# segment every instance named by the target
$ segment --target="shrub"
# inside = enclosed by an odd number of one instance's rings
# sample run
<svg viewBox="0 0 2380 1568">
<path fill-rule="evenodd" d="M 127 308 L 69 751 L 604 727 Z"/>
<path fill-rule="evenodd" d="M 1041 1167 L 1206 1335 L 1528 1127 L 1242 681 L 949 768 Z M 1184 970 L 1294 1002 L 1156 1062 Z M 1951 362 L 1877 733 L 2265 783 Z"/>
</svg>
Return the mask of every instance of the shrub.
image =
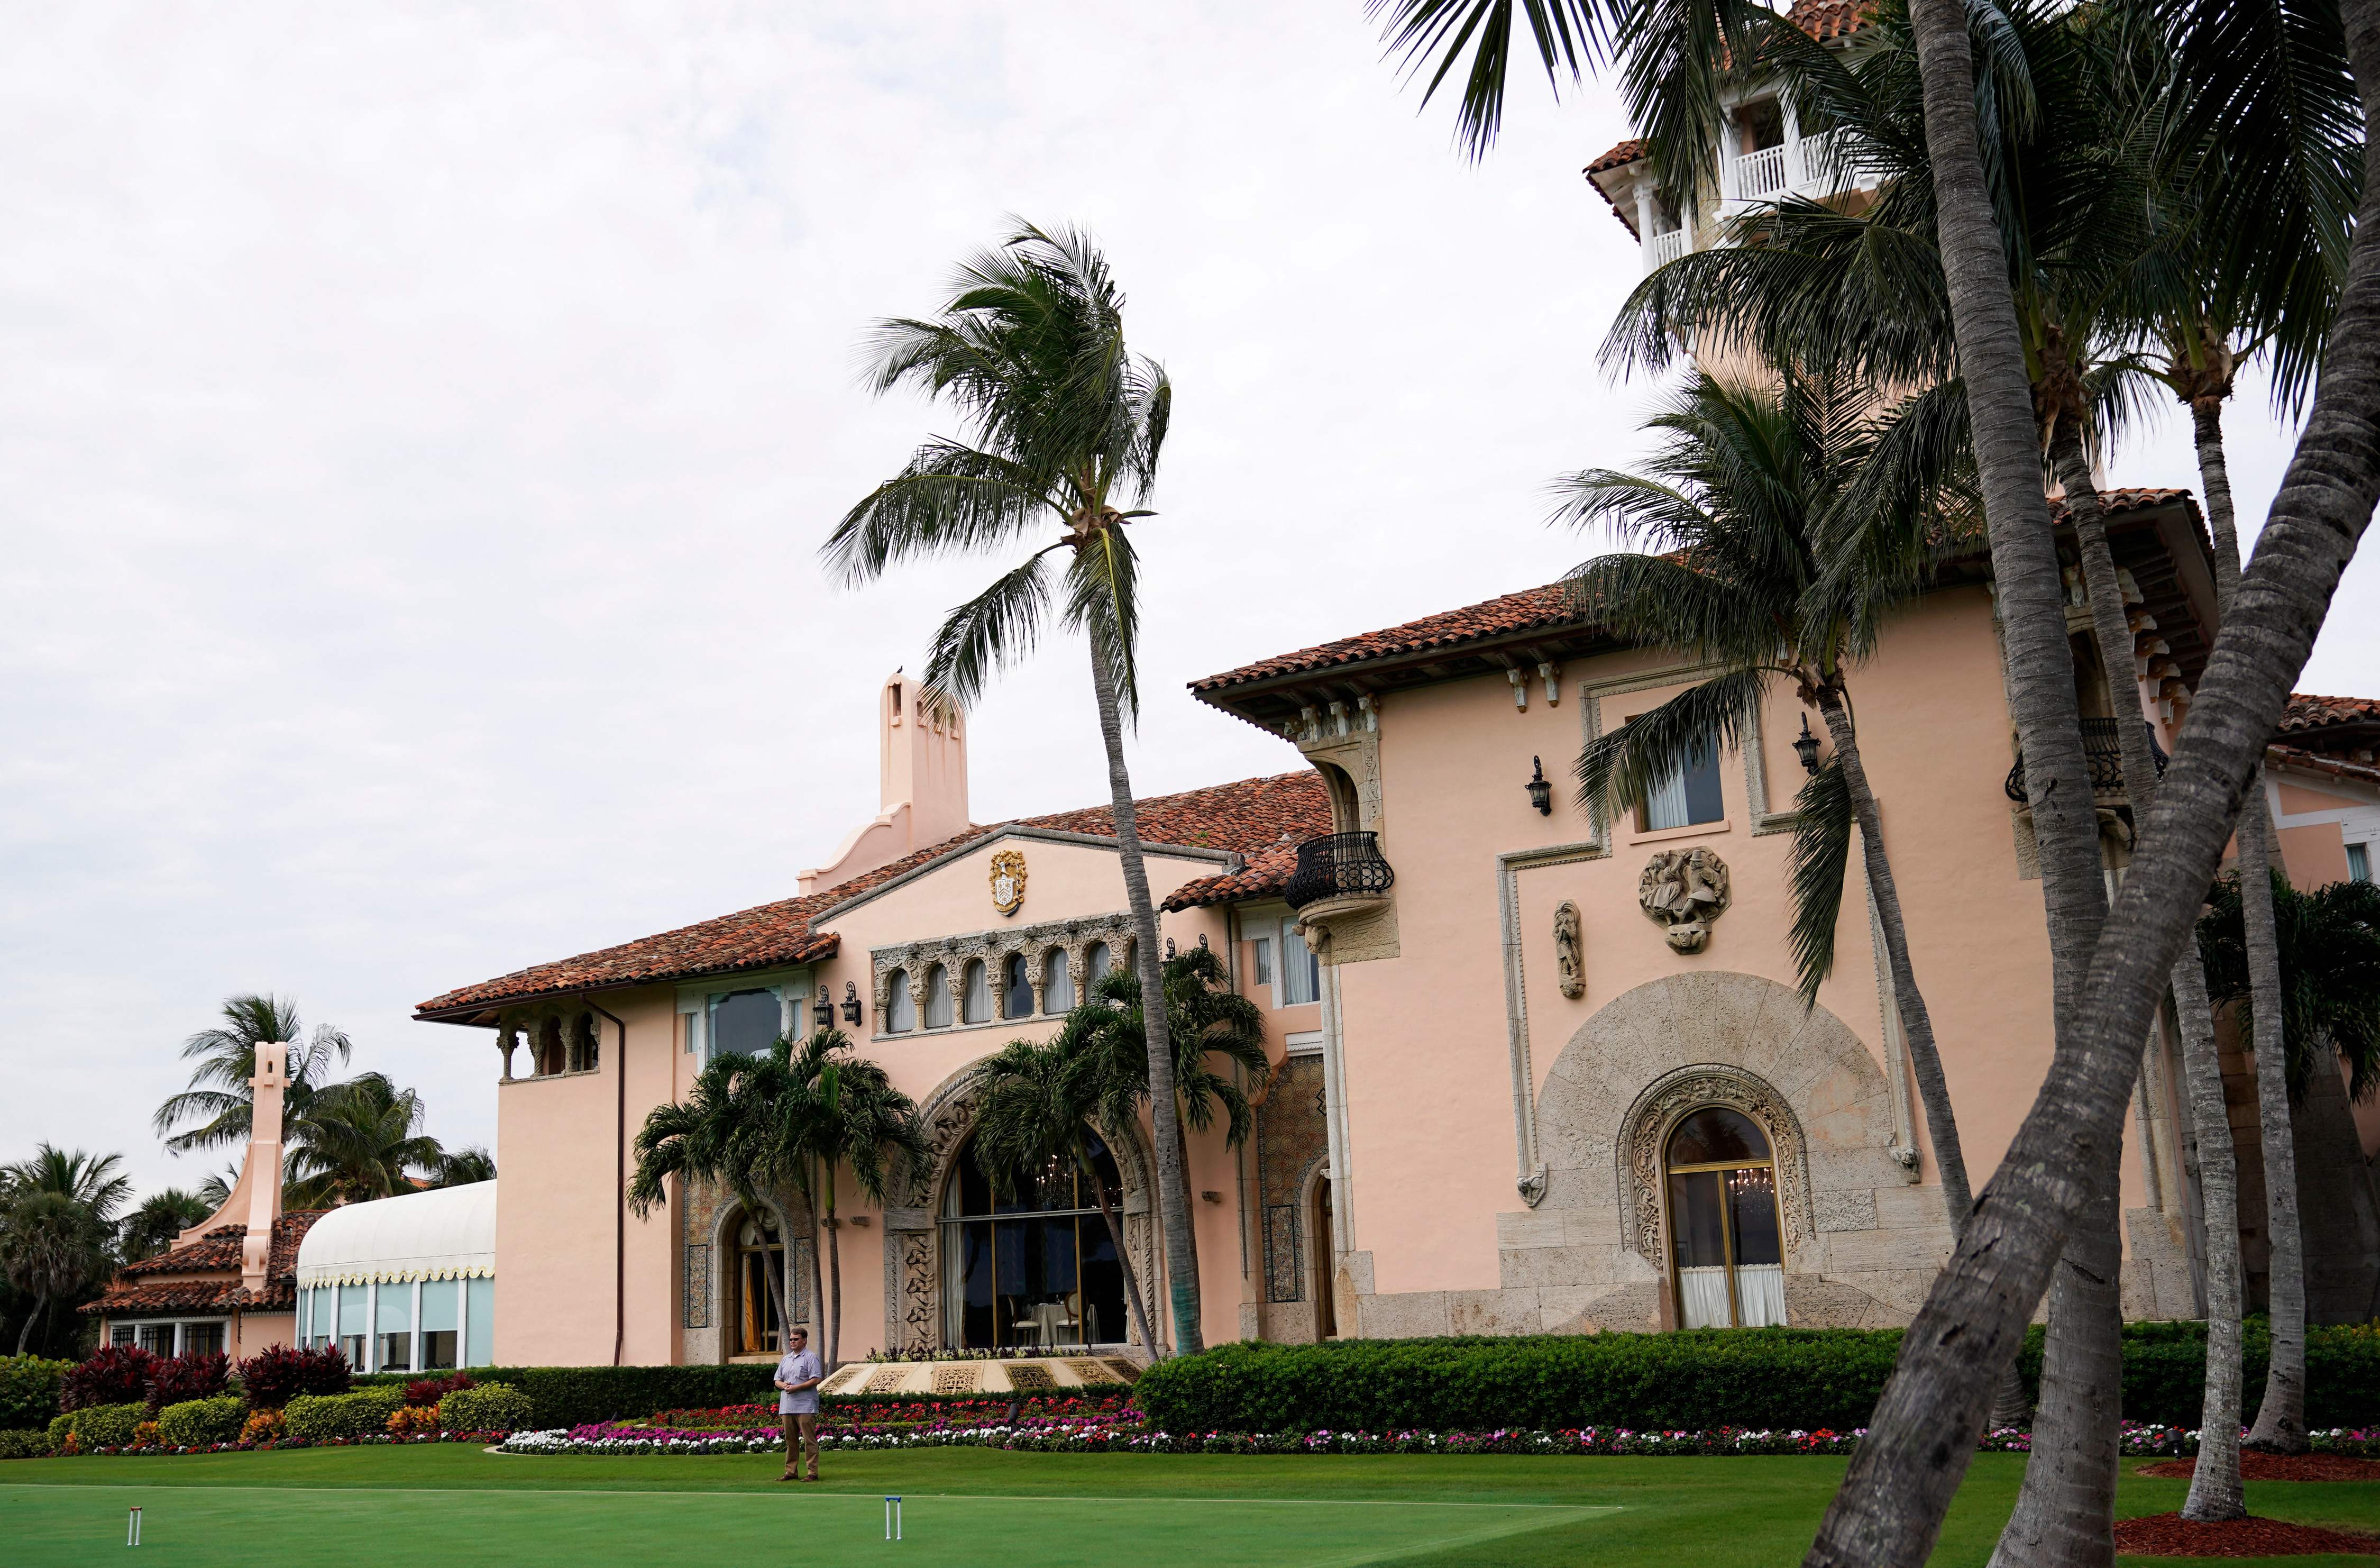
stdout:
<svg viewBox="0 0 2380 1568">
<path fill-rule="evenodd" d="M 55 1449 L 47 1430 L 43 1428 L 26 1429 L 0 1428 L 0 1461 L 51 1456 Z"/>
<path fill-rule="evenodd" d="M 72 1437 L 75 1451 L 86 1453 L 103 1447 L 122 1447 L 131 1445 L 145 1416 L 145 1405 L 137 1402 L 104 1405 L 86 1406 L 63 1414 L 52 1422 L 47 1433 L 55 1449 L 66 1452 Z"/>
<path fill-rule="evenodd" d="M 436 1410 L 438 1424 L 449 1430 L 474 1432 L 508 1432 L 528 1428 L 538 1424 L 538 1410 L 534 1400 L 522 1390 L 496 1382 L 447 1393 Z"/>
<path fill-rule="evenodd" d="M 158 1424 L 154 1421 L 145 1419 L 137 1423 L 130 1446 L 138 1448 L 149 1448 L 158 1446 L 161 1441 Z"/>
<path fill-rule="evenodd" d="M 280 1441 L 287 1436 L 285 1412 L 280 1409 L 258 1409 L 249 1412 L 239 1432 L 238 1440 L 245 1443 L 257 1444 Z"/>
<path fill-rule="evenodd" d="M 156 1359 L 152 1365 L 145 1401 L 153 1416 L 167 1405 L 212 1398 L 225 1391 L 231 1366 L 227 1355 L 220 1353 Z"/>
<path fill-rule="evenodd" d="M 0 1431 L 42 1428 L 60 1412 L 60 1392 L 64 1376 L 74 1364 L 30 1355 L 0 1356 Z"/>
<path fill-rule="evenodd" d="M 200 1447 L 238 1440 L 247 1413 L 243 1402 L 237 1396 L 223 1395 L 171 1404 L 160 1410 L 155 1423 L 159 1441 L 169 1447 Z"/>
<path fill-rule="evenodd" d="M 2203 1414 L 2205 1339 L 2204 1324 L 2189 1321 L 2128 1323 L 2124 1328 L 2122 1410 L 2127 1419 L 2196 1428 Z M 2380 1414 L 2380 1329 L 2368 1325 L 2307 1326 L 2306 1416 L 2309 1428 L 2363 1427 Z M 2243 1421 L 2252 1423 L 2265 1388 L 2270 1343 L 2268 1320 L 2258 1317 L 2247 1319 L 2243 1338 Z M 2019 1363 L 2030 1391 L 2037 1388 L 2044 1331 L 2037 1327 L 2030 1332 Z"/>
<path fill-rule="evenodd" d="M 292 1398 L 285 1409 L 287 1436 L 294 1440 L 319 1441 L 379 1433 L 385 1430 L 389 1414 L 401 1404 L 401 1390 L 371 1388 L 343 1394 L 318 1395 L 301 1394 Z"/>
<path fill-rule="evenodd" d="M 336 1395 L 348 1392 L 353 1380 L 344 1352 L 334 1346 L 306 1351 L 277 1344 L 238 1363 L 238 1375 L 251 1407 L 258 1409 L 282 1409 L 296 1395 Z"/>
<path fill-rule="evenodd" d="M 437 1407 L 401 1404 L 388 1416 L 385 1430 L 399 1436 L 435 1432 L 441 1428 Z"/>
<path fill-rule="evenodd" d="M 468 1372 L 458 1371 L 443 1376 L 417 1379 L 405 1384 L 404 1402 L 407 1406 L 434 1408 L 447 1393 L 476 1386 L 475 1381 Z"/>
<path fill-rule="evenodd" d="M 161 1358 L 135 1345 L 105 1345 L 64 1374 L 61 1388 L 61 1410 L 70 1411 L 138 1401 L 145 1403 L 155 1363 Z"/>
</svg>

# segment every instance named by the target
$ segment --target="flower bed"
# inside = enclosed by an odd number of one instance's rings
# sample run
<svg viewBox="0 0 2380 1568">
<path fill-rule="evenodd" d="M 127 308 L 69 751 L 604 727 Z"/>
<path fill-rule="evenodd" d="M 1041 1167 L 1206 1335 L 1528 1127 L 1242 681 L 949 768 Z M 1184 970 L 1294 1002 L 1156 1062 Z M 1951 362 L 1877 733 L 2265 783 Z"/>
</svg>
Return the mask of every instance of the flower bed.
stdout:
<svg viewBox="0 0 2380 1568">
<path fill-rule="evenodd" d="M 240 1440 L 182 1446 L 153 1444 L 60 1450 L 48 1457 L 78 1456 L 88 1457 L 109 1456 L 145 1457 L 241 1452 L 267 1452 L 296 1449 L 431 1443 L 467 1443 L 487 1446 L 503 1442 L 510 1434 L 493 1431 L 477 1432 L 443 1431 L 404 1435 L 379 1433 L 321 1440 L 284 1439 L 259 1441 Z"/>
<path fill-rule="evenodd" d="M 1125 1396 L 1112 1394 L 1087 1398 L 1021 1397 L 1015 1400 L 938 1401 L 826 1408 L 821 1414 L 822 1431 L 847 1427 L 882 1428 L 924 1425 L 977 1426 L 1006 1421 L 1013 1408 L 1019 1419 L 1099 1420 L 1141 1420 Z M 779 1413 L 773 1404 L 754 1404 L 703 1409 L 668 1410 L 639 1419 L 593 1425 L 624 1428 L 705 1432 L 781 1429 Z"/>
</svg>

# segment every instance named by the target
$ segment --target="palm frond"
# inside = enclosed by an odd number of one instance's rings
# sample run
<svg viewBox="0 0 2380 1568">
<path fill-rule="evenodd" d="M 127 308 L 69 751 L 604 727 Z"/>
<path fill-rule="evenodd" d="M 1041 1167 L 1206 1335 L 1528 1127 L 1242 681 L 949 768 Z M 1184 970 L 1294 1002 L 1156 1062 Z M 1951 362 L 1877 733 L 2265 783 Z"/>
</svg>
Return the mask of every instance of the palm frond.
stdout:
<svg viewBox="0 0 2380 1568">
<path fill-rule="evenodd" d="M 1137 559 L 1121 524 L 1111 521 L 1076 550 L 1066 575 L 1063 625 L 1088 636 L 1095 659 L 1106 666 L 1112 677 L 1122 717 L 1128 727 L 1137 722 L 1138 709 L 1136 654 L 1138 626 Z"/>
<path fill-rule="evenodd" d="M 1053 544 L 1036 553 L 969 602 L 953 609 L 937 630 L 926 665 L 926 689 L 919 700 L 929 703 L 946 698 L 962 710 L 975 706 L 994 673 L 1031 653 L 1050 602 L 1046 556 L 1060 546 Z"/>
<path fill-rule="evenodd" d="M 1722 752 L 1737 748 L 1757 713 L 1769 673 L 1763 669 L 1737 669 L 1690 687 L 1648 711 L 1631 718 L 1586 744 L 1575 763 L 1579 808 L 1599 822 L 1614 812 L 1635 809 L 1667 777 L 1686 768 L 1711 746 Z"/>
<path fill-rule="evenodd" d="M 1483 156 L 1500 131 L 1507 77 L 1513 55 L 1512 30 L 1516 0 L 1366 0 L 1366 17 L 1383 22 L 1384 42 L 1390 55 L 1401 56 L 1408 75 L 1429 71 L 1422 94 L 1425 106 L 1469 54 L 1457 115 L 1457 143 L 1475 160 Z M 1558 98 L 1565 77 L 1573 83 L 1602 48 L 1619 6 L 1605 0 L 1518 0 L 1538 58 Z"/>
<path fill-rule="evenodd" d="M 1791 919 L 1787 937 L 1804 1007 L 1815 1007 L 1821 983 L 1831 972 L 1854 822 L 1850 791 L 1838 759 L 1828 757 L 1797 792 L 1793 840 L 1788 864 Z"/>
<path fill-rule="evenodd" d="M 845 515 L 823 547 L 830 571 L 845 585 L 872 580 L 892 565 L 912 559 L 978 552 L 1011 543 L 1035 523 L 1064 514 L 1038 477 L 1008 459 L 958 443 L 937 439 L 921 445 L 901 474 L 868 493 Z"/>
</svg>

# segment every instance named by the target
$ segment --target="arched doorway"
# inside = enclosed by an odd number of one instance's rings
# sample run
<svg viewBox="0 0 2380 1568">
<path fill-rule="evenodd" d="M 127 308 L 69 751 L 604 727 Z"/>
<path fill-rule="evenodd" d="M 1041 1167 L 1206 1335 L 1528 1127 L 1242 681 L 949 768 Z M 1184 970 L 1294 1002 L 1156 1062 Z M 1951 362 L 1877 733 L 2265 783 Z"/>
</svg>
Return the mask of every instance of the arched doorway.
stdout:
<svg viewBox="0 0 2380 1568">
<path fill-rule="evenodd" d="M 955 1153 L 940 1218 L 943 1346 L 951 1349 L 1059 1349 L 1125 1343 L 1128 1330 L 1122 1268 L 1090 1178 L 1068 1161 L 1017 1174 L 1007 1196 L 999 1196 L 978 1167 L 970 1138 Z M 1112 1207 L 1122 1210 L 1123 1181 L 1108 1148 L 1092 1135 L 1093 1166 Z"/>
<path fill-rule="evenodd" d="M 1682 1116 L 1670 1135 L 1664 1149 L 1665 1185 L 1679 1325 L 1685 1328 L 1764 1326 L 1785 1323 L 1781 1234 L 1773 1152 L 1767 1136 L 1750 1117 L 1726 1107 L 1706 1105 Z"/>
<path fill-rule="evenodd" d="M 780 1283 L 785 1281 L 785 1248 L 774 1217 L 745 1211 L 732 1222 L 733 1258 L 728 1272 L 727 1355 L 731 1357 L 783 1355 L 783 1338 L 775 1298 L 770 1285 L 770 1270 Z"/>
<path fill-rule="evenodd" d="M 1314 1185 L 1310 1222 L 1310 1248 L 1314 1260 L 1317 1339 L 1326 1341 L 1337 1337 L 1339 1332 L 1335 1303 L 1335 1232 L 1331 1179 L 1327 1173 L 1318 1175 Z"/>
</svg>

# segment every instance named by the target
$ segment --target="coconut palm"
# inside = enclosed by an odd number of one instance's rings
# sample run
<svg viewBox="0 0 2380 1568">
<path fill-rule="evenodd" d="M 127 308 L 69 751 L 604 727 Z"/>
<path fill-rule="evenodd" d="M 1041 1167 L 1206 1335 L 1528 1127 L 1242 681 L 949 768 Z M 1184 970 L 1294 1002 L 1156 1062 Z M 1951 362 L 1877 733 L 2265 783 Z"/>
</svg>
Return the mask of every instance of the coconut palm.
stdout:
<svg viewBox="0 0 2380 1568">
<path fill-rule="evenodd" d="M 1114 1053 L 1087 1048 L 1094 1034 L 1062 1032 L 1049 1042 L 1014 1040 L 978 1068 L 976 1120 L 971 1147 L 978 1166 L 998 1194 L 1013 1195 L 1018 1172 L 1071 1167 L 1091 1190 L 1122 1269 L 1127 1305 L 1143 1344 L 1161 1355 L 1118 1211 L 1118 1197 L 1097 1170 L 1093 1126 L 1110 1150 L 1122 1147 L 1136 1123 L 1145 1067 L 1137 1074 L 1116 1072 Z"/>
<path fill-rule="evenodd" d="M 180 1233 L 205 1221 L 219 1206 L 194 1193 L 169 1186 L 147 1197 L 118 1225 L 118 1248 L 126 1262 L 156 1256 L 171 1248 Z"/>
<path fill-rule="evenodd" d="M 352 1043 L 345 1032 L 329 1024 L 316 1027 L 310 1037 L 305 1033 L 295 999 L 262 993 L 240 993 L 227 998 L 221 1008 L 222 1024 L 194 1032 L 183 1042 L 181 1056 L 197 1062 L 187 1089 L 167 1099 L 153 1114 L 153 1127 L 168 1150 L 177 1154 L 246 1142 L 249 1138 L 256 1045 L 270 1042 L 289 1042 L 288 1084 L 284 1100 L 284 1127 L 303 1117 L 314 1095 L 328 1083 L 334 1058 L 344 1064 L 351 1054 Z M 200 1124 L 177 1133 L 173 1129 L 191 1121 Z"/>
<path fill-rule="evenodd" d="M 239 1165 L 232 1165 L 210 1173 L 201 1180 L 196 1193 L 199 1199 L 207 1206 L 209 1213 L 213 1213 L 229 1202 L 232 1192 L 236 1189 L 240 1173 Z"/>
<path fill-rule="evenodd" d="M 1123 726 L 1137 720 L 1138 565 L 1125 530 L 1151 492 L 1170 419 L 1172 389 L 1161 365 L 1125 347 L 1122 295 L 1106 260 L 1084 232 L 1020 225 L 1003 243 L 962 265 L 938 318 L 882 322 L 869 346 L 869 383 L 880 394 L 911 384 L 951 401 L 971 430 L 967 441 L 937 437 L 921 445 L 900 474 L 870 492 L 837 526 L 822 553 L 845 583 L 871 581 L 895 564 L 933 555 L 996 553 L 1033 541 L 1032 553 L 949 615 L 936 635 L 925 676 L 931 699 L 969 707 L 996 671 L 1028 652 L 1054 612 L 1062 627 L 1085 633 L 1108 772 L 1115 832 L 1144 985 L 1159 987 L 1157 932 L 1123 747 Z M 1158 1197 L 1177 1348 L 1188 1353 L 1203 1346 L 1194 1246 L 1170 1082 L 1172 1051 L 1161 1015 L 1148 1030 L 1149 1072 L 1157 1085 Z"/>
<path fill-rule="evenodd" d="M 110 1270 L 109 1226 L 91 1202 L 54 1186 L 13 1183 L 0 1197 L 0 1272 L 19 1291 L 34 1299 L 17 1337 L 15 1355 L 25 1355 L 36 1322 L 47 1320 L 54 1303 L 105 1280 Z"/>
<path fill-rule="evenodd" d="M 382 1074 L 367 1072 L 316 1094 L 302 1118 L 289 1128 L 285 1200 L 292 1209 L 313 1209 L 384 1197 L 418 1189 L 421 1173 L 435 1170 L 445 1152 L 436 1139 L 421 1132 L 427 1108 L 416 1091 L 398 1088 Z"/>
<path fill-rule="evenodd" d="M 438 1187 L 468 1185 L 496 1180 L 497 1170 L 493 1156 L 480 1146 L 469 1146 L 461 1149 L 443 1152 L 431 1170 L 430 1185 Z"/>
<path fill-rule="evenodd" d="M 121 1155 L 94 1155 L 83 1150 L 65 1150 L 45 1141 L 37 1144 L 34 1155 L 0 1170 L 0 1193 L 11 1196 L 42 1193 L 62 1197 L 85 1208 L 102 1226 L 111 1226 L 132 1195 L 132 1180 L 123 1173 Z"/>
<path fill-rule="evenodd" d="M 813 1207 L 818 1230 L 825 1236 L 827 1307 L 823 1351 L 830 1367 L 838 1362 L 841 1307 L 837 1171 L 847 1167 L 860 1194 L 880 1207 L 892 1182 L 905 1186 L 924 1180 L 930 1170 L 930 1145 L 913 1099 L 894 1088 L 881 1065 L 850 1054 L 853 1041 L 839 1029 L 821 1027 L 797 1045 L 780 1039 L 787 1088 L 780 1101 L 783 1140 L 798 1152 L 797 1183 Z"/>
<path fill-rule="evenodd" d="M 2341 881 L 2301 893 L 2277 869 L 2267 879 L 2277 917 L 2284 1030 L 2291 1047 L 2286 1072 L 2289 1101 L 2302 1103 L 2314 1072 L 2346 1068 L 2350 1099 L 2363 1103 L 2380 1092 L 2380 884 Z M 2252 1021 L 2255 1002 L 2241 888 L 2245 871 L 2234 871 L 2217 881 L 2200 926 L 2209 991 L 2217 1003 L 2238 1006 Z"/>
<path fill-rule="evenodd" d="M 1717 674 L 1587 743 L 1577 762 L 1581 808 L 1598 815 L 1633 808 L 1706 746 L 1736 744 L 1755 722 L 1772 686 L 1782 681 L 1823 718 L 1835 755 L 1803 788 L 1792 871 L 1792 945 L 1806 1006 L 1829 971 L 1854 820 L 1952 1229 L 1963 1228 L 1972 1202 L 1955 1117 L 1912 961 L 1876 798 L 1867 779 L 1849 695 L 1851 671 L 1873 652 L 1883 624 L 1922 588 L 1924 560 L 1963 519 L 1965 499 L 1949 472 L 1931 471 L 1916 425 L 1894 426 L 1880 439 L 1866 390 L 1840 376 L 1789 372 L 1775 390 L 1696 375 L 1649 424 L 1664 440 L 1642 476 L 1593 468 L 1557 481 L 1560 523 L 1607 526 L 1623 541 L 1659 553 L 1605 554 L 1574 569 L 1569 578 L 1578 613 L 1612 634 L 1718 667 Z"/>
</svg>

